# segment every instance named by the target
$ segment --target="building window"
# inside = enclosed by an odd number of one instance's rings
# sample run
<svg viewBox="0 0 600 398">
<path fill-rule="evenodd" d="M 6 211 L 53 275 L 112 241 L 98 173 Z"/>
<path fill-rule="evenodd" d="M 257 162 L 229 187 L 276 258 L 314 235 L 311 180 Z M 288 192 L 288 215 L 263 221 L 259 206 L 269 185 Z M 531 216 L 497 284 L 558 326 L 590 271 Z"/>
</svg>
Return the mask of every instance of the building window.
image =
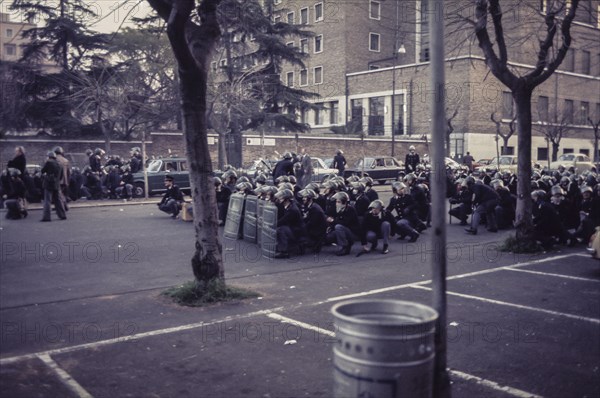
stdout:
<svg viewBox="0 0 600 398">
<path fill-rule="evenodd" d="M 362 99 L 351 99 L 351 120 L 354 127 L 356 131 L 363 131 L 363 110 Z"/>
<path fill-rule="evenodd" d="M 323 3 L 318 3 L 314 5 L 315 13 L 315 22 L 318 22 L 323 21 L 324 17 L 323 14 Z"/>
<path fill-rule="evenodd" d="M 394 99 L 394 115 L 393 130 L 393 134 L 398 135 L 404 135 L 404 94 L 398 94 L 393 97 Z"/>
<path fill-rule="evenodd" d="M 4 44 L 4 54 L 7 56 L 15 56 L 16 54 L 16 45 L 14 44 Z"/>
<path fill-rule="evenodd" d="M 512 120 L 514 116 L 514 104 L 512 96 L 513 95 L 509 92 L 503 92 L 502 97 L 502 118 L 505 119 L 510 119 Z"/>
<path fill-rule="evenodd" d="M 370 33 L 369 36 L 369 50 L 372 51 L 376 52 L 380 52 L 380 34 L 374 33 Z"/>
<path fill-rule="evenodd" d="M 307 110 L 305 108 L 301 108 L 303 109 L 300 109 L 300 120 L 302 124 L 307 124 Z"/>
<path fill-rule="evenodd" d="M 300 86 L 307 86 L 308 84 L 308 70 L 306 69 L 304 69 L 300 71 Z"/>
<path fill-rule="evenodd" d="M 381 10 L 380 6 L 380 2 L 378 1 L 371 0 L 369 6 L 369 11 L 370 19 L 380 20 L 381 16 L 380 12 Z"/>
<path fill-rule="evenodd" d="M 369 99 L 369 135 L 384 135 L 384 117 L 385 110 L 384 101 L 384 97 L 373 97 Z"/>
<path fill-rule="evenodd" d="M 289 24 L 293 24 L 295 23 L 294 12 L 290 12 L 288 13 L 287 14 L 287 23 Z"/>
<path fill-rule="evenodd" d="M 317 125 L 322 125 L 324 124 L 323 117 L 323 104 L 321 103 L 316 103 L 317 108 L 314 111 L 314 124 Z"/>
<path fill-rule="evenodd" d="M 323 44 L 323 35 L 319 35 L 314 37 L 314 51 L 315 53 L 319 53 L 323 51 L 322 42 Z"/>
<path fill-rule="evenodd" d="M 331 103 L 330 101 L 329 124 L 334 125 L 338 124 L 339 120 L 339 102 L 337 101 L 333 101 Z"/>
<path fill-rule="evenodd" d="M 305 25 L 307 25 L 308 24 L 309 12 L 308 8 L 302 8 L 300 11 L 300 24 Z"/>
<path fill-rule="evenodd" d="M 287 42 L 286 45 L 287 47 L 292 48 L 294 47 L 294 43 L 293 41 L 291 42 Z"/>
<path fill-rule="evenodd" d="M 581 103 L 579 115 L 579 124 L 581 125 L 585 125 L 588 123 L 589 113 L 590 107 L 589 102 L 586 102 L 582 101 Z"/>
<path fill-rule="evenodd" d="M 539 96 L 538 101 L 537 107 L 538 109 L 538 120 L 543 121 L 548 121 L 548 114 L 549 98 L 545 96 Z"/>
<path fill-rule="evenodd" d="M 369 70 L 377 70 L 381 68 L 377 65 L 369 65 Z"/>
<path fill-rule="evenodd" d="M 294 73 L 293 71 L 291 72 L 287 72 L 286 77 L 286 83 L 288 87 L 293 87 L 294 85 Z"/>
<path fill-rule="evenodd" d="M 589 51 L 583 50 L 582 53 L 582 61 L 581 70 L 583 74 L 590 75 L 591 69 L 591 55 Z"/>
<path fill-rule="evenodd" d="M 590 150 L 586 148 L 587 149 L 580 149 L 579 152 L 580 153 L 585 155 L 589 157 L 590 153 Z"/>
<path fill-rule="evenodd" d="M 511 156 L 514 155 L 514 146 L 507 146 L 505 149 L 503 145 L 502 147 L 502 151 L 501 155 L 507 155 Z"/>
<path fill-rule="evenodd" d="M 274 23 L 279 23 L 281 21 L 281 17 L 280 15 L 276 15 L 275 17 L 274 15 L 273 21 L 274 19 Z"/>
<path fill-rule="evenodd" d="M 13 30 L 11 29 L 6 29 L 6 36 L 9 38 L 13 36 Z"/>
<path fill-rule="evenodd" d="M 540 161 L 547 161 L 548 159 L 548 148 L 546 147 L 538 147 L 537 150 L 537 160 Z"/>
<path fill-rule="evenodd" d="M 567 154 L 574 153 L 574 149 L 572 148 L 563 148 L 563 154 Z"/>
<path fill-rule="evenodd" d="M 313 74 L 314 84 L 322 84 L 323 82 L 323 69 L 320 65 L 319 67 L 315 67 L 313 70 Z"/>
<path fill-rule="evenodd" d="M 563 116 L 565 123 L 569 124 L 573 124 L 574 108 L 574 104 L 572 100 L 570 100 L 566 99 L 564 102 L 564 106 L 563 110 L 564 114 Z"/>
<path fill-rule="evenodd" d="M 274 0 L 274 5 L 278 5 L 282 3 L 283 0 Z"/>
<path fill-rule="evenodd" d="M 567 50 L 567 52 L 563 61 L 564 69 L 566 71 L 570 72 L 574 72 L 575 56 L 575 50 L 571 48 Z"/>
<path fill-rule="evenodd" d="M 215 61 L 211 62 L 211 68 L 213 72 L 216 72 L 217 70 L 217 63 L 218 62 Z"/>
<path fill-rule="evenodd" d="M 300 51 L 305 54 L 308 53 L 309 49 L 308 48 L 308 39 L 301 39 L 300 42 Z"/>
<path fill-rule="evenodd" d="M 430 54 L 429 47 L 430 43 L 429 34 L 428 22 L 429 18 L 428 5 L 427 1 L 420 1 L 419 19 L 417 27 L 418 36 L 419 62 L 428 62 L 430 59 Z"/>
</svg>

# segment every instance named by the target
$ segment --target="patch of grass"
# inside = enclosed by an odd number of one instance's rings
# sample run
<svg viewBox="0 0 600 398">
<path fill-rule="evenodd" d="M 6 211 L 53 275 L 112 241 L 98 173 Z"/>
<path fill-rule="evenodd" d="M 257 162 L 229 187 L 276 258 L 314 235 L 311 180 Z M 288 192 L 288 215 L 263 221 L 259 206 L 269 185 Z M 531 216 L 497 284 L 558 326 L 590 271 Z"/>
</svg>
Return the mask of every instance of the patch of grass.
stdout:
<svg viewBox="0 0 600 398">
<path fill-rule="evenodd" d="M 213 280 L 208 283 L 205 289 L 199 292 L 194 281 L 189 281 L 179 286 L 170 288 L 162 292 L 161 295 L 169 298 L 179 305 L 194 307 L 198 307 L 214 303 L 240 300 L 259 297 L 258 293 L 239 287 L 226 285 L 224 281 L 220 280 Z"/>
<path fill-rule="evenodd" d="M 499 246 L 498 250 L 503 252 L 520 253 L 540 253 L 546 250 L 536 241 L 531 239 L 519 239 L 514 235 L 510 235 L 506 239 L 501 246 Z"/>
</svg>

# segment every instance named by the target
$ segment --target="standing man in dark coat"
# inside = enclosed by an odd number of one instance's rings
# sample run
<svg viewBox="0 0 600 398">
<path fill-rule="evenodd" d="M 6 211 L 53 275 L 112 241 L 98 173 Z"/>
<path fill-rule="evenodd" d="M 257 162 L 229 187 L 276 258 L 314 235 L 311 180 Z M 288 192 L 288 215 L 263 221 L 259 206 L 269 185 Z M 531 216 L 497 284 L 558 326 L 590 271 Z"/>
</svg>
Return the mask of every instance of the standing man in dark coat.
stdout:
<svg viewBox="0 0 600 398">
<path fill-rule="evenodd" d="M 417 165 L 420 163 L 420 158 L 416 151 L 415 147 L 412 144 L 409 148 L 409 153 L 406 155 L 405 160 L 405 171 L 407 174 L 416 172 Z"/>
<path fill-rule="evenodd" d="M 22 177 L 25 173 L 26 165 L 25 151 L 23 146 L 16 146 L 15 149 L 15 154 L 14 158 L 8 161 L 7 168 L 13 168 L 19 170 Z"/>
<path fill-rule="evenodd" d="M 60 183 L 63 171 L 56 159 L 56 155 L 54 151 L 51 151 L 47 153 L 48 158 L 41 171 L 43 176 L 44 202 L 42 222 L 47 222 L 51 221 L 51 205 L 54 203 L 56 211 L 58 217 L 63 220 L 67 218 L 63 204 L 59 197 Z"/>
<path fill-rule="evenodd" d="M 53 148 L 56 155 L 56 159 L 62 170 L 62 176 L 60 182 L 59 199 L 61 200 L 66 211 L 68 211 L 67 198 L 69 194 L 69 184 L 71 176 L 71 169 L 69 161 L 64 156 L 64 149 L 60 146 Z"/>
<path fill-rule="evenodd" d="M 335 156 L 334 155 L 333 163 L 332 167 L 338 170 L 338 175 L 343 176 L 344 171 L 347 163 L 345 158 L 343 155 L 343 151 L 340 149 L 338 149 Z"/>
<path fill-rule="evenodd" d="M 306 149 L 304 147 L 301 151 L 301 161 L 300 159 L 302 174 L 302 179 L 298 181 L 301 188 L 305 188 L 312 180 L 313 172 L 314 172 L 312 164 L 312 160 L 310 156 L 306 153 Z"/>
</svg>

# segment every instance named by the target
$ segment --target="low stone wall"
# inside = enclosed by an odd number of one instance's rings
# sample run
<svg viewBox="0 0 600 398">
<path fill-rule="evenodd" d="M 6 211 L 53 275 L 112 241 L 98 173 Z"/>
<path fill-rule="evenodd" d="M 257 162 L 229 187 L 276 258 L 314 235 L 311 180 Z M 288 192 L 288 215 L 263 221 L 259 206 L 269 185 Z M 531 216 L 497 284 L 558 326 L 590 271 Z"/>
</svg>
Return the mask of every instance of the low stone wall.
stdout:
<svg viewBox="0 0 600 398">
<path fill-rule="evenodd" d="M 244 135 L 243 164 L 248 163 L 260 157 L 275 158 L 287 151 L 299 152 L 303 147 L 312 156 L 327 158 L 333 157 L 338 149 L 343 150 L 348 163 L 352 164 L 362 156 L 391 155 L 391 138 L 365 138 L 330 135 L 316 136 L 299 134 L 297 137 L 292 135 L 267 135 L 263 138 L 258 135 Z M 18 137 L 11 137 L 0 140 L 0 161 L 3 168 L 13 156 L 15 146 L 25 146 L 27 164 L 43 164 L 46 158 L 46 152 L 58 145 L 62 146 L 67 154 L 73 154 L 78 163 L 85 163 L 84 154 L 86 149 L 105 148 L 104 140 L 90 140 L 68 139 L 60 140 L 48 138 Z M 185 156 L 185 146 L 182 132 L 153 132 L 146 142 L 147 157 Z M 420 154 L 428 153 L 427 144 L 421 140 L 411 140 L 397 138 L 395 144 L 395 157 L 400 160 L 404 159 L 410 145 L 414 145 Z M 124 158 L 128 158 L 130 148 L 143 146 L 139 139 L 131 141 L 111 141 L 111 154 L 119 155 Z M 213 164 L 217 163 L 217 148 L 218 136 L 209 134 L 209 142 Z M 76 164 L 81 167 L 86 164 Z"/>
</svg>

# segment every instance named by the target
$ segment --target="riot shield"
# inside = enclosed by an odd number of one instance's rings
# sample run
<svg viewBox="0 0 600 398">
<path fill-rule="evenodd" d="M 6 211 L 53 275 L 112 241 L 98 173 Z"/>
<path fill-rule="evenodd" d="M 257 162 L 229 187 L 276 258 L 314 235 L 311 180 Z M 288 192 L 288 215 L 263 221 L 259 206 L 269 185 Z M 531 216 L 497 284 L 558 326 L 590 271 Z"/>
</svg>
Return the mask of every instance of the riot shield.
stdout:
<svg viewBox="0 0 600 398">
<path fill-rule="evenodd" d="M 229 202 L 227 217 L 224 229 L 224 237 L 231 239 L 237 239 L 240 235 L 240 227 L 242 223 L 242 216 L 244 209 L 244 195 L 237 193 L 231 195 Z"/>
<path fill-rule="evenodd" d="M 247 195 L 245 201 L 244 219 L 243 228 L 243 232 L 244 240 L 253 243 L 257 243 L 257 212 L 258 200 L 257 196 L 251 195 Z"/>
<path fill-rule="evenodd" d="M 265 205 L 270 203 L 264 200 L 258 200 L 257 203 L 257 244 L 260 248 L 262 241 L 262 231 L 263 217 L 263 213 Z"/>
<path fill-rule="evenodd" d="M 277 239 L 277 216 L 278 210 L 276 205 L 271 203 L 265 203 L 262 216 L 262 232 L 261 249 L 263 256 L 269 259 L 273 259 L 276 253 Z"/>
</svg>

